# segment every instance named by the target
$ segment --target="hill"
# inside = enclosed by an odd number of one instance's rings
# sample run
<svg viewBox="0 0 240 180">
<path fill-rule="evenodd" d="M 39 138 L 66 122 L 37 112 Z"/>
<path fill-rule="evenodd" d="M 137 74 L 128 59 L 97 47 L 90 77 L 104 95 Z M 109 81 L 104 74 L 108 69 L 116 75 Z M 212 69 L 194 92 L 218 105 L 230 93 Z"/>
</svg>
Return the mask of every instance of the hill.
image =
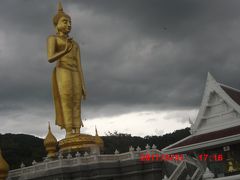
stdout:
<svg viewBox="0 0 240 180">
<path fill-rule="evenodd" d="M 4 157 L 9 164 L 10 165 L 10 169 L 14 169 L 19 168 L 22 162 L 27 166 L 31 165 L 32 161 L 34 160 L 38 162 L 43 160 L 43 157 L 47 157 L 43 143 L 43 139 L 31 135 L 21 134 L 3 134 L 5 135 L 0 134 L 0 145 Z M 189 128 L 184 128 L 186 129 L 177 130 L 172 133 L 165 134 L 161 136 L 145 136 L 144 138 L 136 136 L 131 136 L 131 134 L 125 134 L 116 132 L 112 133 L 110 132 L 105 136 L 101 136 L 104 141 L 104 152 L 102 153 L 108 154 L 112 154 L 117 149 L 121 153 L 129 151 L 129 146 L 137 147 L 138 145 L 141 149 L 145 149 L 146 144 L 149 144 L 151 147 L 154 143 L 159 150 L 182 139 L 190 135 Z"/>
</svg>

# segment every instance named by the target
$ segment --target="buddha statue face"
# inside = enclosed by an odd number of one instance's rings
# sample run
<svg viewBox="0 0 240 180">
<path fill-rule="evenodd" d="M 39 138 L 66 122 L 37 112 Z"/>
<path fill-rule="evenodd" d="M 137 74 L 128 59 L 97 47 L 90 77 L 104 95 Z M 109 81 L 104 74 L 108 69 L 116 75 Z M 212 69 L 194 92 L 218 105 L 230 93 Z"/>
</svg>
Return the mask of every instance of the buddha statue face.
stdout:
<svg viewBox="0 0 240 180">
<path fill-rule="evenodd" d="M 60 17 L 56 26 L 56 28 L 59 34 L 60 33 L 64 33 L 62 34 L 67 35 L 71 30 L 71 19 L 69 17 L 63 16 L 61 18 Z"/>
</svg>

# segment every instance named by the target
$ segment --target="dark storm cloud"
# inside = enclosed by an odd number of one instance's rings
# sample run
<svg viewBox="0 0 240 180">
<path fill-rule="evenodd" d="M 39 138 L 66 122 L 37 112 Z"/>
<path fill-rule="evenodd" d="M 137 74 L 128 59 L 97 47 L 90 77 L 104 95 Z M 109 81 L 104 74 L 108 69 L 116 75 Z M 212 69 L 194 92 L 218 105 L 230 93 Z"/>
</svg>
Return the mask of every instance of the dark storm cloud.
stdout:
<svg viewBox="0 0 240 180">
<path fill-rule="evenodd" d="M 239 77 L 240 73 L 239 69 L 240 23 L 239 1 L 222 1 L 218 0 L 208 1 L 185 1 L 133 0 L 129 1 L 93 0 L 83 1 L 63 1 L 64 10 L 72 16 L 73 24 L 72 36 L 78 41 L 81 47 L 83 65 L 87 87 L 88 98 L 84 105 L 86 117 L 102 116 L 149 109 L 153 110 L 160 109 L 189 109 L 199 107 L 206 77 L 208 71 L 212 72 L 216 79 L 229 85 L 240 88 Z M 27 1 L 13 0 L 9 1 L 5 0 L 0 2 L 0 41 L 0 98 L 1 102 L 0 113 L 21 108 L 35 107 L 40 109 L 45 105 L 52 107 L 50 80 L 54 64 L 47 64 L 46 49 L 46 37 L 55 31 L 52 25 L 52 17 L 55 13 L 57 1 L 41 1 L 35 0 Z"/>
<path fill-rule="evenodd" d="M 238 48 L 240 47 L 238 35 L 240 28 L 239 23 L 239 11 L 238 13 L 239 2 L 235 1 L 228 2 L 224 1 L 135 1 L 128 2 L 90 1 L 83 1 L 87 7 L 93 8 L 95 13 L 107 15 L 115 19 L 124 19 L 124 23 L 118 25 L 120 32 L 123 27 L 129 29 L 128 35 L 125 35 L 124 42 L 116 43 L 116 53 L 105 54 L 101 59 L 109 60 L 113 65 L 105 69 L 97 76 L 105 80 L 106 84 L 98 84 L 99 89 L 104 89 L 109 92 L 107 97 L 100 94 L 96 95 L 102 98 L 101 103 L 105 100 L 129 104 L 146 104 L 151 103 L 161 105 L 155 107 L 160 107 L 165 106 L 169 108 L 191 107 L 199 104 L 208 70 L 218 79 L 235 86 L 240 87 L 234 80 L 239 73 L 236 67 L 239 65 L 237 58 L 239 54 Z M 112 93 L 115 98 L 111 97 Z"/>
</svg>

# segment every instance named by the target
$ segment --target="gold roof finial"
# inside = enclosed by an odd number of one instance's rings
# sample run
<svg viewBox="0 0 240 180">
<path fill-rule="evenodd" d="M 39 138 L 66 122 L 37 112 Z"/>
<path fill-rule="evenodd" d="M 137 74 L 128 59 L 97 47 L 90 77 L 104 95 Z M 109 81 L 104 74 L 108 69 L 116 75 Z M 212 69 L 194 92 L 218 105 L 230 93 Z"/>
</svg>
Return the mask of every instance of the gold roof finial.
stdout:
<svg viewBox="0 0 240 180">
<path fill-rule="evenodd" d="M 3 180 L 7 178 L 8 173 L 9 169 L 9 166 L 5 160 L 2 156 L 2 152 L 0 148 L 0 179 L 4 179 Z"/>
</svg>

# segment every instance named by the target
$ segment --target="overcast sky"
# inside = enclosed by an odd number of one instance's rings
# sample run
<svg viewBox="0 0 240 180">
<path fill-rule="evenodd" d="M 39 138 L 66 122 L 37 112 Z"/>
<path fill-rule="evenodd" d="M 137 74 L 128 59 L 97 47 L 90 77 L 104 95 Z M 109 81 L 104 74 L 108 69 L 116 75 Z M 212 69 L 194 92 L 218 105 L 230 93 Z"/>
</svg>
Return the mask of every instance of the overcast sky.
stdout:
<svg viewBox="0 0 240 180">
<path fill-rule="evenodd" d="M 116 131 L 123 133 L 128 133 L 136 136 L 159 135 L 189 126 L 188 118 L 195 120 L 201 100 L 208 71 L 219 81 L 236 88 L 240 88 L 240 10 L 240 1 L 203 0 L 117 0 L 62 0 L 64 11 L 72 17 L 72 30 L 70 35 L 80 44 L 83 69 L 85 77 L 87 93 L 87 99 L 83 104 L 82 114 L 85 126 L 81 131 L 94 135 L 94 128 L 96 124 L 100 135 Z M 57 9 L 57 1 L 21 0 L 1 0 L 0 5 L 0 123 L 0 133 L 23 133 L 44 137 L 47 132 L 47 121 L 51 122 L 54 134 L 59 138 L 63 138 L 65 133 L 54 125 L 55 118 L 54 109 L 51 93 L 51 75 L 55 64 L 48 64 L 47 59 L 46 39 L 48 35 L 56 33 L 51 20 Z"/>
</svg>

